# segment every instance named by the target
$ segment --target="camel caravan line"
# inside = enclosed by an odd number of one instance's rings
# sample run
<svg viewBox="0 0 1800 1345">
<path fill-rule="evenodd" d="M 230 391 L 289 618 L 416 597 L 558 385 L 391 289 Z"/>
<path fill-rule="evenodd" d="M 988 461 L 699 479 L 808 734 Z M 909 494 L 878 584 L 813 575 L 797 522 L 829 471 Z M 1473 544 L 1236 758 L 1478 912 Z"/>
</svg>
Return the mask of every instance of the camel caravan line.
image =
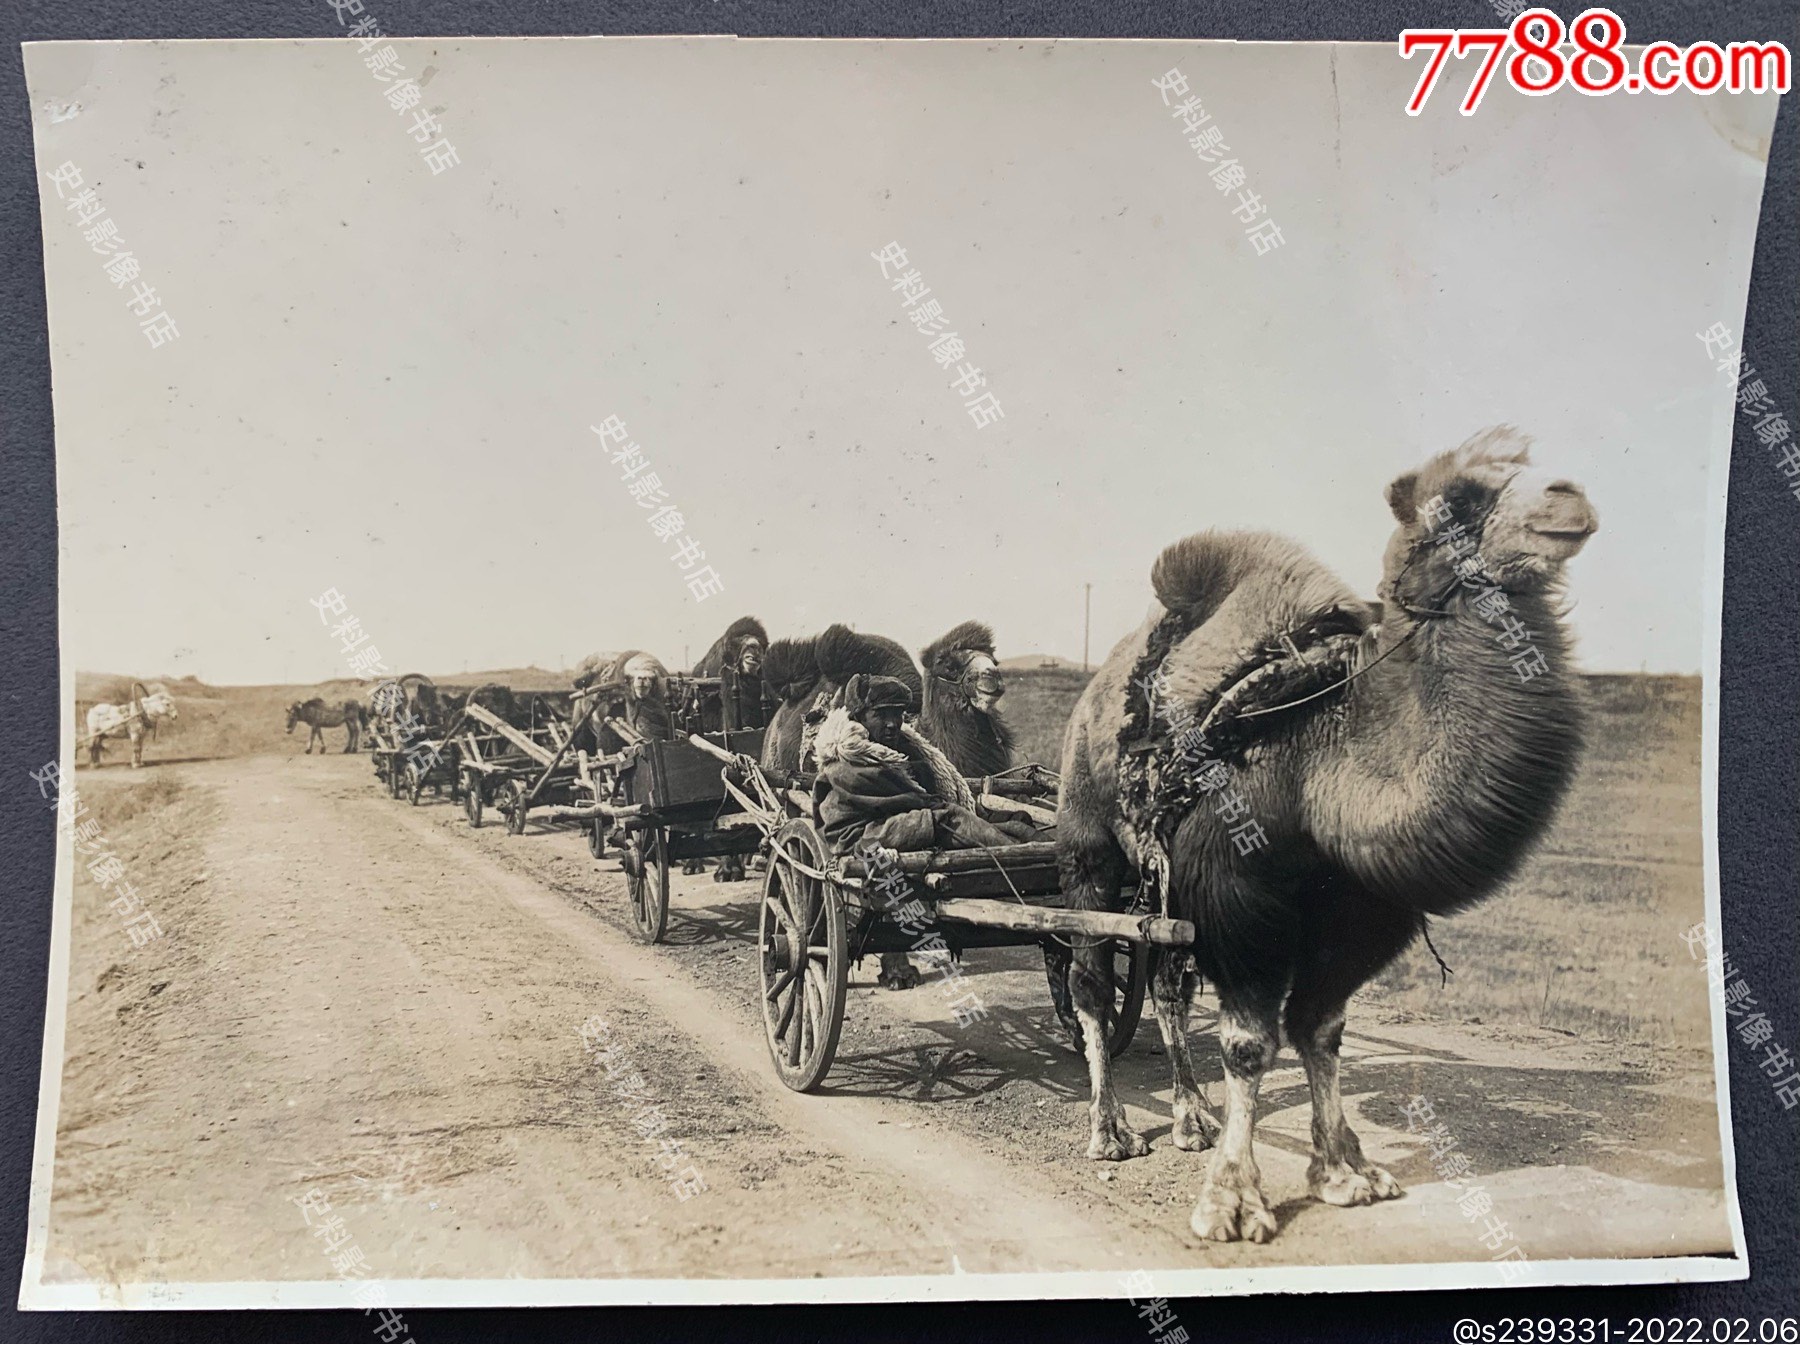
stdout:
<svg viewBox="0 0 1800 1345">
<path fill-rule="evenodd" d="M 534 820 L 582 827 L 593 855 L 624 870 L 631 928 L 652 944 L 667 930 L 671 867 L 759 883 L 758 970 L 768 1052 L 779 1078 L 796 1091 L 813 1091 L 832 1067 L 846 1010 L 849 963 L 879 955 L 884 987 L 915 985 L 921 960 L 959 991 L 963 954 L 989 947 L 1039 945 L 1052 1006 L 1091 1077 L 1089 1158 L 1121 1162 L 1149 1152 L 1114 1093 L 1111 1060 L 1131 1043 L 1148 994 L 1173 1072 L 1173 1146 L 1212 1154 L 1191 1226 L 1204 1239 L 1265 1241 L 1277 1233 L 1252 1150 L 1260 1084 L 1285 1040 L 1301 1057 L 1313 1105 L 1310 1193 L 1329 1205 L 1363 1205 L 1401 1195 L 1395 1179 L 1365 1156 L 1340 1101 L 1339 1052 L 1349 998 L 1443 916 L 1482 902 L 1513 874 L 1558 809 L 1582 751 L 1583 713 L 1560 601 L 1564 567 L 1598 526 L 1580 487 L 1532 467 L 1524 437 L 1502 426 L 1394 479 L 1385 495 L 1394 518 L 1377 603 L 1366 602 L 1296 543 L 1262 532 L 1208 530 L 1172 543 L 1151 568 L 1152 613 L 1117 645 L 1081 694 L 1065 732 L 1060 772 L 1017 761 L 992 630 L 963 621 L 920 652 L 846 626 L 774 640 L 754 617 L 736 620 L 686 674 L 639 649 L 584 658 L 567 692 L 441 688 L 417 673 L 378 686 L 367 719 L 376 773 L 396 799 L 446 794 L 476 827 L 494 807 L 515 835 Z M 1216 1116 L 1199 1093 L 1187 1026 L 1202 981 L 1217 991 L 1225 1108 Z M 986 1012 L 972 990 L 949 1002 L 961 1023 Z"/>
</svg>

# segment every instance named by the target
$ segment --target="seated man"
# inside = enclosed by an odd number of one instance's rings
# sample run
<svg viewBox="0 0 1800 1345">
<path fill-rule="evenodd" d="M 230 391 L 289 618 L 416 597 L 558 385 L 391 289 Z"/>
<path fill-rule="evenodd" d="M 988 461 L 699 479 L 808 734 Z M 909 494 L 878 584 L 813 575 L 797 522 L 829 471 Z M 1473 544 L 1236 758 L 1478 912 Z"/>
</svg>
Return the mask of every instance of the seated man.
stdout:
<svg viewBox="0 0 1800 1345">
<path fill-rule="evenodd" d="M 1004 828 L 981 817 L 966 783 L 940 750 L 903 722 L 912 700 L 910 689 L 896 678 L 858 674 L 845 685 L 843 706 L 831 712 L 819 730 L 812 749 L 820 771 L 814 791 L 824 837 L 838 855 L 869 844 L 899 851 L 1005 846 L 1030 837 L 1029 823 L 1007 822 Z"/>
</svg>

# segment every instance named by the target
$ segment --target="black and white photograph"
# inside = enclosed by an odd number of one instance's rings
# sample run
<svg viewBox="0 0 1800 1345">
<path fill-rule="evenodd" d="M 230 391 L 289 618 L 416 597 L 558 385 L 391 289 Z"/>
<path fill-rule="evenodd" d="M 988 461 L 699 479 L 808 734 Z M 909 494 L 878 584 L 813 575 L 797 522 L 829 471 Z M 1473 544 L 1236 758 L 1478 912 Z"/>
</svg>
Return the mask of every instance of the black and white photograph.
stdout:
<svg viewBox="0 0 1800 1345">
<path fill-rule="evenodd" d="M 55 815 L 55 889 L 16 892 L 51 922 L 21 1309 L 357 1308 L 378 1340 L 413 1339 L 409 1313 L 434 1308 L 1113 1299 L 1119 1340 L 1211 1340 L 1196 1300 L 1257 1294 L 1699 1284 L 1750 1278 L 1733 1107 L 1792 1128 L 1800 1098 L 1793 992 L 1735 964 L 1718 840 L 1727 485 L 1792 529 L 1800 497 L 1792 370 L 1761 368 L 1745 325 L 1787 47 L 1645 45 L 1615 14 L 1469 4 L 1458 23 L 1496 38 L 1351 41 L 424 36 L 385 26 L 378 0 L 318 0 L 313 40 L 35 40 L 24 45 L 54 421 L 60 749 L 12 770 L 24 808 Z"/>
</svg>

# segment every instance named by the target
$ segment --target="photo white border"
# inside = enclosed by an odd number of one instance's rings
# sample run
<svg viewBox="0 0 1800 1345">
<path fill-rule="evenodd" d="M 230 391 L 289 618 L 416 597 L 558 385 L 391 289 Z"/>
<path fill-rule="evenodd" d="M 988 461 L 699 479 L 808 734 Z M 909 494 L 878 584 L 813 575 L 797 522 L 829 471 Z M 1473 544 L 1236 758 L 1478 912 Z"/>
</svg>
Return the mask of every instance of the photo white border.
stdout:
<svg viewBox="0 0 1800 1345">
<path fill-rule="evenodd" d="M 1344 1293 L 1705 1283 L 1747 1280 L 1750 1272 L 1737 1180 L 1729 1085 L 1729 1041 L 1721 987 L 1711 992 L 1713 1064 L 1726 1210 L 1733 1243 L 1732 1255 L 1611 1258 L 1513 1262 L 1458 1261 L 1317 1266 L 1126 1268 L 1112 1270 L 773 1279 L 386 1279 L 79 1284 L 43 1282 L 68 1003 L 72 923 L 73 853 L 59 824 L 41 1080 L 24 1263 L 18 1305 L 24 1311 L 310 1309 L 361 1307 L 352 1296 L 367 1284 L 382 1284 L 390 1308 L 686 1306 L 1126 1298 L 1123 1277 L 1137 1269 L 1149 1270 L 1162 1297 L 1241 1296 L 1270 1293 Z M 1707 924 L 1722 937 L 1722 896 L 1717 832 L 1723 593 L 1727 496 L 1736 408 L 1735 386 L 1721 382 L 1708 480 L 1707 552 L 1710 572 L 1703 592 L 1702 743 L 1702 821 Z M 1325 40 L 1244 44 L 1228 39 L 921 38 L 933 42 L 1061 41 L 1182 45 L 1387 46 Z M 63 778 L 74 781 L 75 672 L 64 652 L 61 662 Z M 728 34 L 619 35 L 672 40 L 894 42 L 894 38 L 737 38 Z M 618 39 L 571 34 L 539 37 L 445 36 L 444 41 L 512 43 Z M 1750 295 L 1747 282 L 1734 330 L 1742 333 Z M 1750 238 L 1751 280 L 1760 216 Z M 59 632 L 68 626 L 59 584 Z M 60 518 L 63 474 L 57 473 Z"/>
</svg>

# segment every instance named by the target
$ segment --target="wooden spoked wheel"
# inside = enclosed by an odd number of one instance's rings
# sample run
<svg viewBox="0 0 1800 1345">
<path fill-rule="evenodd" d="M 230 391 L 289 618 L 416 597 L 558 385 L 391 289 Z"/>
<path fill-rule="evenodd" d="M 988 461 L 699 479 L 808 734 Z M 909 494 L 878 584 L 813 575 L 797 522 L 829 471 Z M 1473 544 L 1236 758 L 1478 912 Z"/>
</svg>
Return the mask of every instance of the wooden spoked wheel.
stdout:
<svg viewBox="0 0 1800 1345">
<path fill-rule="evenodd" d="M 524 832 L 527 819 L 526 793 L 527 789 L 523 781 L 509 778 L 502 786 L 496 801 L 497 806 L 505 816 L 507 830 L 510 835 L 519 835 Z"/>
<path fill-rule="evenodd" d="M 475 772 L 466 772 L 464 776 L 463 795 L 463 804 L 466 818 L 473 828 L 482 826 L 484 808 L 483 785 L 480 775 Z"/>
<path fill-rule="evenodd" d="M 669 898 L 669 868 L 667 836 L 663 828 L 653 827 L 646 830 L 632 833 L 626 843 L 623 863 L 628 877 L 630 913 L 634 931 L 641 941 L 648 944 L 660 942 L 666 930 Z"/>
<path fill-rule="evenodd" d="M 1112 995 L 1107 1018 L 1109 1033 L 1108 1049 L 1111 1056 L 1118 1057 L 1131 1045 L 1140 1024 L 1148 977 L 1148 947 L 1126 940 L 1109 940 L 1108 954 Z M 1051 984 L 1052 1000 L 1060 1007 L 1073 1004 L 1068 978 L 1071 963 L 1065 960 L 1057 967 L 1047 961 L 1047 977 L 1063 976 L 1063 985 Z M 1071 1012 L 1067 1020 L 1074 1050 L 1080 1055 L 1084 1050 L 1081 1027 Z"/>
<path fill-rule="evenodd" d="M 826 848 L 810 821 L 798 820 L 787 823 L 776 836 L 766 875 L 759 919 L 759 941 L 763 1013 L 769 1052 L 781 1082 L 795 1091 L 810 1092 L 822 1081 L 834 1059 L 844 1020 L 848 971 L 846 914 L 840 889 L 799 869 L 799 864 L 819 873 L 825 866 Z"/>
<path fill-rule="evenodd" d="M 608 831 L 606 819 L 602 817 L 597 817 L 592 820 L 587 834 L 590 853 L 594 859 L 599 860 L 605 857 Z"/>
</svg>

